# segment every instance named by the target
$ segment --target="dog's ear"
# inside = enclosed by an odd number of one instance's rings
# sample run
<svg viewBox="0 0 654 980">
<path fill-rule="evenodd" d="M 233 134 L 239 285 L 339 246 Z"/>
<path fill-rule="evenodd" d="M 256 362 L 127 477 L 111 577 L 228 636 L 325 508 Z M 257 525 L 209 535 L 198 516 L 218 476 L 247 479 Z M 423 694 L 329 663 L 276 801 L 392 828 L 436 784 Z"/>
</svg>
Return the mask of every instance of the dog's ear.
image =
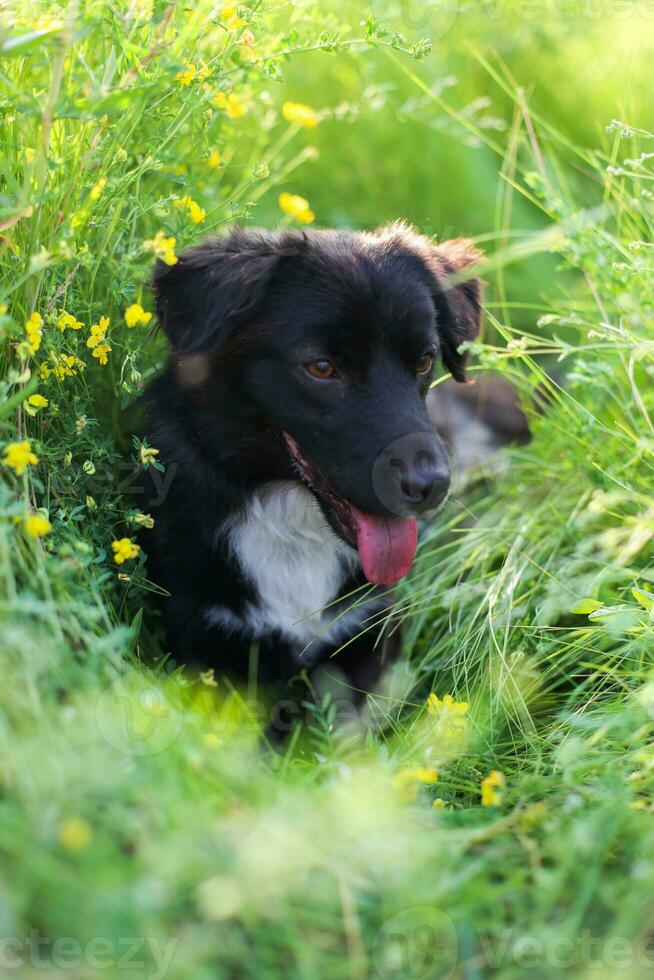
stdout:
<svg viewBox="0 0 654 980">
<path fill-rule="evenodd" d="M 464 382 L 467 353 L 459 353 L 459 348 L 464 342 L 474 340 L 477 336 L 481 327 L 482 307 L 482 284 L 480 279 L 474 275 L 474 267 L 482 257 L 482 253 L 468 240 L 456 239 L 431 247 L 427 261 L 434 283 L 432 293 L 438 316 L 438 327 L 441 339 L 443 362 L 457 382 Z"/>
<path fill-rule="evenodd" d="M 206 353 L 219 351 L 236 327 L 255 316 L 262 304 L 281 253 L 271 238 L 262 233 L 235 230 L 228 237 L 212 239 L 180 255 L 173 266 L 158 260 L 154 269 L 153 284 L 158 319 L 175 353 Z"/>
</svg>

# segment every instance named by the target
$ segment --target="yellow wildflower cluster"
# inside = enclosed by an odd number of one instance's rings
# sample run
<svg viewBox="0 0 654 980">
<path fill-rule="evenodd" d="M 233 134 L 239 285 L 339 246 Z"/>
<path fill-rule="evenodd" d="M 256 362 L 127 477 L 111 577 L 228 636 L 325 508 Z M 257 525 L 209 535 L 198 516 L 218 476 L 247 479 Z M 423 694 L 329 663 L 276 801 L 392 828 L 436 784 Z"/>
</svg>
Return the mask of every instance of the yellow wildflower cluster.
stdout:
<svg viewBox="0 0 654 980">
<path fill-rule="evenodd" d="M 141 305 L 137 303 L 133 303 L 125 311 L 124 317 L 127 327 L 132 328 L 138 325 L 147 325 L 152 318 L 152 313 L 145 311 Z"/>
<path fill-rule="evenodd" d="M 38 410 L 38 409 L 47 407 L 49 403 L 47 399 L 43 396 L 37 393 L 29 396 L 27 403 L 34 408 Z"/>
<path fill-rule="evenodd" d="M 246 25 L 246 21 L 238 15 L 237 7 L 233 5 L 227 5 L 221 11 L 221 17 L 227 29 L 234 31 L 238 30 Z"/>
<path fill-rule="evenodd" d="M 143 527 L 147 529 L 152 529 L 154 526 L 154 520 L 150 514 L 146 514 L 139 512 L 133 516 L 132 520 L 135 525 Z"/>
<path fill-rule="evenodd" d="M 427 697 L 426 705 L 429 715 L 435 718 L 437 735 L 443 749 L 448 742 L 451 748 L 455 747 L 454 739 L 458 744 L 467 732 L 467 715 L 469 708 L 468 702 L 455 700 L 450 694 L 445 694 L 441 700 L 434 692 Z"/>
<path fill-rule="evenodd" d="M 32 513 L 24 518 L 24 527 L 27 534 L 34 538 L 40 538 L 46 535 L 51 531 L 52 525 L 46 516 L 41 513 Z"/>
<path fill-rule="evenodd" d="M 288 121 L 307 128 L 314 128 L 320 121 L 317 113 L 310 107 L 304 104 L 288 101 L 283 104 L 282 111 L 283 118 Z"/>
<path fill-rule="evenodd" d="M 216 107 L 225 111 L 228 118 L 235 119 L 242 117 L 247 111 L 247 107 L 236 93 L 232 92 L 227 93 L 223 92 L 219 92 L 213 97 L 213 102 Z"/>
<path fill-rule="evenodd" d="M 159 450 L 153 447 L 141 446 L 139 455 L 142 466 L 147 466 L 153 464 L 156 460 L 156 458 L 159 454 Z"/>
<path fill-rule="evenodd" d="M 54 351 L 50 353 L 50 360 L 53 364 L 52 369 L 49 364 L 43 363 L 39 370 L 39 375 L 42 380 L 47 380 L 51 373 L 60 381 L 64 380 L 68 377 L 76 376 L 79 368 L 83 370 L 85 366 L 83 362 L 73 355 L 58 354 Z"/>
<path fill-rule="evenodd" d="M 283 192 L 279 197 L 278 201 L 281 209 L 284 213 L 294 218 L 304 224 L 309 224 L 315 220 L 315 214 L 310 208 L 308 201 L 299 195 Z"/>
<path fill-rule="evenodd" d="M 144 240 L 143 247 L 148 250 L 151 251 L 167 265 L 170 266 L 177 264 L 178 259 L 175 253 L 176 238 L 173 236 L 166 237 L 160 229 L 152 240 Z"/>
<path fill-rule="evenodd" d="M 95 201 L 99 198 L 103 191 L 107 183 L 107 176 L 101 176 L 93 187 L 90 192 L 90 196 L 91 200 Z"/>
<path fill-rule="evenodd" d="M 501 805 L 503 796 L 502 790 L 505 786 L 505 778 L 502 772 L 496 771 L 492 771 L 489 775 L 482 780 L 481 787 L 481 804 L 485 807 L 496 807 Z"/>
<path fill-rule="evenodd" d="M 445 714 L 460 716 L 467 714 L 469 707 L 468 702 L 458 702 L 449 694 L 444 695 L 443 699 L 439 699 L 436 694 L 431 693 L 427 700 L 427 704 L 428 712 L 434 716 Z"/>
<path fill-rule="evenodd" d="M 75 817 L 70 817 L 63 820 L 59 826 L 58 831 L 58 839 L 63 848 L 71 853 L 77 853 L 86 849 L 91 842 L 93 836 L 90 825 L 85 820 Z"/>
<path fill-rule="evenodd" d="M 214 688 L 218 686 L 218 683 L 215 678 L 215 672 L 214 668 L 210 668 L 204 672 L 200 672 L 200 678 L 202 683 L 206 686 Z"/>
<path fill-rule="evenodd" d="M 127 537 L 112 541 L 112 547 L 114 554 L 114 560 L 116 564 L 121 565 L 126 561 L 136 558 L 140 551 L 140 546 Z"/>
<path fill-rule="evenodd" d="M 404 767 L 398 771 L 394 779 L 394 786 L 403 799 L 411 801 L 416 800 L 420 786 L 434 784 L 438 779 L 438 773 L 433 767 L 414 766 L 412 767 Z"/>
<path fill-rule="evenodd" d="M 203 81 L 210 76 L 211 70 L 206 64 L 202 63 L 199 67 L 185 59 L 182 63 L 184 65 L 184 69 L 178 72 L 175 76 L 175 80 L 181 85 L 188 86 L 195 80 Z"/>
<path fill-rule="evenodd" d="M 26 468 L 31 465 L 36 465 L 39 461 L 37 456 L 32 450 L 31 444 L 29 440 L 25 440 L 20 442 L 9 443 L 5 448 L 5 453 L 2 461 L 4 465 L 13 469 L 17 476 L 22 476 Z"/>
<path fill-rule="evenodd" d="M 190 218 L 193 223 L 197 224 L 203 221 L 206 216 L 206 212 L 201 208 L 199 204 L 188 195 L 184 196 L 174 201 L 173 206 L 178 209 L 186 209 Z"/>
<path fill-rule="evenodd" d="M 92 325 L 90 335 L 87 340 L 87 347 L 91 349 L 93 357 L 97 358 L 102 367 L 108 363 L 107 355 L 112 349 L 106 341 L 106 334 L 110 324 L 110 318 L 102 316 L 97 324 Z"/>
<path fill-rule="evenodd" d="M 24 325 L 28 343 L 34 354 L 40 347 L 43 334 L 43 321 L 41 316 L 38 312 L 34 311 Z"/>
<path fill-rule="evenodd" d="M 67 328 L 75 330 L 81 329 L 84 325 L 83 321 L 78 321 L 75 317 L 64 310 L 57 319 L 57 327 L 62 332 Z"/>
<path fill-rule="evenodd" d="M 47 398 L 37 393 L 36 393 L 29 396 L 24 404 L 24 407 L 27 414 L 33 417 L 37 414 L 40 409 L 47 407 L 49 403 Z"/>
</svg>

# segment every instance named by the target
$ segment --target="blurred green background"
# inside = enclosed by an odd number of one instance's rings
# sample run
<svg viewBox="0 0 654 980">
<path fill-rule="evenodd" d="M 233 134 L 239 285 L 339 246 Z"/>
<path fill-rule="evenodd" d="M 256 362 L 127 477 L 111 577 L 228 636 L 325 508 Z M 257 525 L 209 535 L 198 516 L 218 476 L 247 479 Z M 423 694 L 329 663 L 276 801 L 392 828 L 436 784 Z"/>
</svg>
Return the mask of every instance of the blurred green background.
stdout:
<svg viewBox="0 0 654 980">
<path fill-rule="evenodd" d="M 284 97 L 333 111 L 333 117 L 302 136 L 320 152 L 281 187 L 308 197 L 319 225 L 364 228 L 402 217 L 437 237 L 475 236 L 490 253 L 508 242 L 507 231 L 517 238 L 548 223 L 539 209 L 509 187 L 515 154 L 519 154 L 525 126 L 512 141 L 512 127 L 516 119 L 515 88 L 522 88 L 549 168 L 557 161 L 571 200 L 588 207 L 601 203 L 602 190 L 595 173 L 572 152 L 567 160 L 561 141 L 609 154 L 613 140 L 605 131 L 615 117 L 646 128 L 651 121 L 651 57 L 654 38 L 654 4 L 605 0 L 534 2 L 495 1 L 483 3 L 376 0 L 372 3 L 321 3 L 326 22 L 341 18 L 344 38 L 364 29 L 367 17 L 374 16 L 402 34 L 410 45 L 429 37 L 432 51 L 420 65 L 386 48 L 371 49 L 365 56 L 308 52 L 294 57 L 285 70 Z M 533 303 L 571 288 L 571 279 L 558 271 L 555 259 L 541 256 L 506 269 L 506 293 L 513 303 Z M 275 224 L 279 214 L 275 194 L 268 194 L 256 211 L 256 223 Z M 303 29 L 303 5 L 284 5 L 280 16 Z M 534 317 L 527 311 L 512 318 L 516 326 L 530 327 Z M 436 98 L 419 89 L 408 73 L 415 73 Z"/>
</svg>

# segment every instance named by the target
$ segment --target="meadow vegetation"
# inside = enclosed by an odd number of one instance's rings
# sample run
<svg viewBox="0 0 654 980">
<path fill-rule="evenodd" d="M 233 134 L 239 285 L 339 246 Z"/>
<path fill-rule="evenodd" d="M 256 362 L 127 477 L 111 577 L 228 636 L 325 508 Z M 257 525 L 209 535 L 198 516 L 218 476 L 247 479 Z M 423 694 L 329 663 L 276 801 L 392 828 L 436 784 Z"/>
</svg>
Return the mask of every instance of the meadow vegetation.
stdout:
<svg viewBox="0 0 654 980">
<path fill-rule="evenodd" d="M 654 502 L 654 192 L 654 135 L 647 130 L 648 47 L 654 28 L 645 4 L 569 8 L 546 2 L 536 18 L 520 3 L 432 5 L 204 0 L 72 0 L 66 3 L 0 3 L 0 648 L 0 965 L 7 975 L 70 977 L 141 975 L 172 978 L 382 978 L 588 975 L 648 975 L 654 963 Z M 367 726 L 339 722 L 336 704 L 307 702 L 300 722 L 279 751 L 262 750 L 261 731 L 270 707 L 254 682 L 239 691 L 210 670 L 202 675 L 171 661 L 149 607 L 154 590 L 137 538 L 154 520 L 131 490 L 132 472 L 149 466 L 166 482 L 155 447 L 127 434 L 126 418 L 165 358 L 148 283 L 154 256 L 174 264 L 181 249 L 234 223 L 370 227 L 401 216 L 437 237 L 472 234 L 486 250 L 487 314 L 483 337 L 473 345 L 473 371 L 496 370 L 518 387 L 534 438 L 466 476 L 442 516 L 426 532 L 413 573 L 403 585 L 388 628 L 403 627 L 405 653 L 383 694 L 371 701 Z"/>
</svg>

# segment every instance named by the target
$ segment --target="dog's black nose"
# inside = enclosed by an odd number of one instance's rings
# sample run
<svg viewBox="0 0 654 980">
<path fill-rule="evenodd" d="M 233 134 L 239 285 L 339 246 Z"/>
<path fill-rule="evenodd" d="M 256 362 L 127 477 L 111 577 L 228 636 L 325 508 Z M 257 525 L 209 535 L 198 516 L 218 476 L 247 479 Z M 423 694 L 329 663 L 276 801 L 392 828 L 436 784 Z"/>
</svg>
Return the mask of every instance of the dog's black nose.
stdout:
<svg viewBox="0 0 654 980">
<path fill-rule="evenodd" d="M 430 450 L 424 450 L 416 454 L 412 468 L 404 468 L 400 470 L 400 490 L 405 502 L 410 506 L 419 509 L 436 506 L 444 500 L 448 492 L 450 484 L 450 473 L 449 466 L 442 460 L 438 458 Z"/>
<path fill-rule="evenodd" d="M 438 506 L 446 497 L 450 484 L 450 472 L 449 461 L 444 445 L 435 433 L 419 431 L 396 439 L 379 454 L 373 467 L 373 488 L 378 500 L 390 512 L 399 516 L 411 516 Z"/>
</svg>

